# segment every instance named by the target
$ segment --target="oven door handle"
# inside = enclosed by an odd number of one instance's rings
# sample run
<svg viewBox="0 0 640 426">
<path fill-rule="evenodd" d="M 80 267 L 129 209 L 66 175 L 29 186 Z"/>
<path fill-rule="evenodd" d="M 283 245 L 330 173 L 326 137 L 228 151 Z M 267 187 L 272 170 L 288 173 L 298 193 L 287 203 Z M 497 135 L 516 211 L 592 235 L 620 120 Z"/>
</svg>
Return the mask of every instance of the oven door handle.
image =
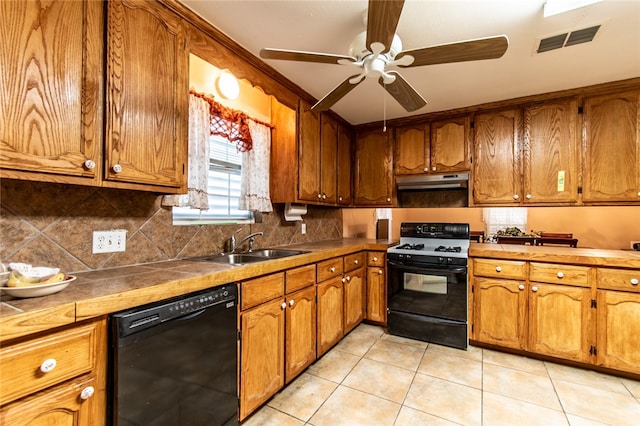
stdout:
<svg viewBox="0 0 640 426">
<path fill-rule="evenodd" d="M 440 273 L 466 273 L 467 269 L 466 267 L 448 268 L 449 267 L 441 268 L 435 268 L 427 266 L 422 266 L 408 265 L 388 260 L 388 265 L 399 269 L 410 270 L 415 272 L 424 273 L 431 272 Z"/>
</svg>

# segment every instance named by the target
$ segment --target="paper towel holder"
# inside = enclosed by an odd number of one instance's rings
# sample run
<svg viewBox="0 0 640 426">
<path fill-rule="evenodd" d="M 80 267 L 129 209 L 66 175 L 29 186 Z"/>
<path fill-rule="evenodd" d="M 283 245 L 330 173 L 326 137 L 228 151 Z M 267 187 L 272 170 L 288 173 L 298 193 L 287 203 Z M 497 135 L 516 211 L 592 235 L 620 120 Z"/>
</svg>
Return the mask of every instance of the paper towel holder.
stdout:
<svg viewBox="0 0 640 426">
<path fill-rule="evenodd" d="M 302 221 L 302 215 L 307 214 L 307 205 L 298 203 L 286 203 L 285 205 L 284 216 L 286 221 Z"/>
</svg>

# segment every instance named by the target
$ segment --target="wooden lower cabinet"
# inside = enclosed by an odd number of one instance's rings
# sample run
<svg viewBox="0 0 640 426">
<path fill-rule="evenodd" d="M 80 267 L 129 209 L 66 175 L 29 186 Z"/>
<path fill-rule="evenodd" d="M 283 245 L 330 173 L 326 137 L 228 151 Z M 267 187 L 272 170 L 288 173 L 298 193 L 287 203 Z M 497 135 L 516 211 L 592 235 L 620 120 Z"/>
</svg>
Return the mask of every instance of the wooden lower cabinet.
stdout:
<svg viewBox="0 0 640 426">
<path fill-rule="evenodd" d="M 346 334 L 362 322 L 364 318 L 366 298 L 366 287 L 365 282 L 366 278 L 363 266 L 359 268 L 345 273 L 343 290 L 344 292 L 344 334 Z"/>
<path fill-rule="evenodd" d="M 317 356 L 320 357 L 339 341 L 344 336 L 344 313 L 343 304 L 344 298 L 342 276 L 338 276 L 317 284 Z"/>
<path fill-rule="evenodd" d="M 280 298 L 242 312 L 241 317 L 240 395 L 240 421 L 245 418 L 280 389 L 285 383 L 285 302 Z"/>
<path fill-rule="evenodd" d="M 382 324 L 386 324 L 386 277 L 385 268 L 381 267 L 367 267 L 366 292 L 366 319 L 369 321 Z"/>
<path fill-rule="evenodd" d="M 598 290 L 597 295 L 597 364 L 609 368 L 640 374 L 640 293 L 636 293 L 605 290 Z"/>
<path fill-rule="evenodd" d="M 316 360 L 316 289 L 314 285 L 286 296 L 286 301 L 287 305 L 285 317 L 285 356 L 286 360 L 285 375 L 285 382 L 288 383 L 293 379 L 307 367 Z"/>
</svg>

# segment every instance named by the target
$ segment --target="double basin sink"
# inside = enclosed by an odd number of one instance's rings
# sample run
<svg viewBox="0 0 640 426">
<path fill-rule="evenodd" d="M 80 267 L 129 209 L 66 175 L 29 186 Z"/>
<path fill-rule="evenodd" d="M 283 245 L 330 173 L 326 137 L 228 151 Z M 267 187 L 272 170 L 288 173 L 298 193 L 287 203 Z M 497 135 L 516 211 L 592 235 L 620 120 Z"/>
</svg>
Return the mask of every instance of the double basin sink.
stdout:
<svg viewBox="0 0 640 426">
<path fill-rule="evenodd" d="M 225 253 L 217 255 L 202 257 L 193 260 L 204 261 L 234 265 L 240 265 L 249 263 L 253 263 L 282 258 L 308 253 L 308 251 L 285 249 L 261 249 L 243 253 Z"/>
</svg>

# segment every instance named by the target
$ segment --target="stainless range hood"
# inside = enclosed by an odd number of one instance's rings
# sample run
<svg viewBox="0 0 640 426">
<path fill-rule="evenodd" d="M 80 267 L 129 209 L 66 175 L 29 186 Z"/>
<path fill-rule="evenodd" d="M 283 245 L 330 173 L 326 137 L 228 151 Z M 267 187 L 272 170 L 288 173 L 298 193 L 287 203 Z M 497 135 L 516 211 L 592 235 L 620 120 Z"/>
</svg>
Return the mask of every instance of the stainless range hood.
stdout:
<svg viewBox="0 0 640 426">
<path fill-rule="evenodd" d="M 449 189 L 468 188 L 469 174 L 467 173 L 451 173 L 453 174 L 431 175 L 418 175 L 396 176 L 396 183 L 398 191 L 408 191 L 436 189 Z"/>
</svg>

